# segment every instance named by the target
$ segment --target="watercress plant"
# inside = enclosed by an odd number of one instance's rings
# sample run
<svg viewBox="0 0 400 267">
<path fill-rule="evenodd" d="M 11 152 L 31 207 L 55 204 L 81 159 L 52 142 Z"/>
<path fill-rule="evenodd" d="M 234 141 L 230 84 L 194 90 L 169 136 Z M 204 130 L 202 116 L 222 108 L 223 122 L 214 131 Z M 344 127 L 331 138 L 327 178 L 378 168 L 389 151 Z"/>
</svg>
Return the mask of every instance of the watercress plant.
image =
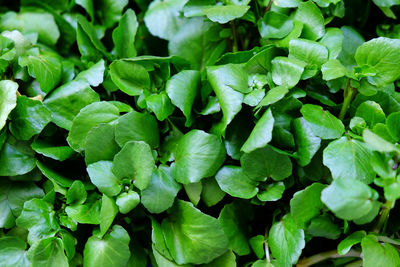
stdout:
<svg viewBox="0 0 400 267">
<path fill-rule="evenodd" d="M 222 267 L 249 266 L 254 267 L 319 266 L 400 266 L 400 210 L 395 201 L 400 198 L 399 148 L 400 134 L 400 25 L 396 20 L 400 13 L 400 1 L 364 0 L 93 0 L 0 0 L 0 266 L 169 267 L 185 266 Z"/>
</svg>

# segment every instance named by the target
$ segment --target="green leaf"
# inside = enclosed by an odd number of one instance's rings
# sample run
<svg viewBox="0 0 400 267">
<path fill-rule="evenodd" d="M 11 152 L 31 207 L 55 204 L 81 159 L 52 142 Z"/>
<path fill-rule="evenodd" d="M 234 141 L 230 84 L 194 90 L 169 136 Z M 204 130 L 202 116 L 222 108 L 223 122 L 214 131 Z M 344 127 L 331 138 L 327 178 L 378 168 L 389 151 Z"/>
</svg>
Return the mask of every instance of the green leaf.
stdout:
<svg viewBox="0 0 400 267">
<path fill-rule="evenodd" d="M 96 63 L 92 65 L 87 69 L 81 72 L 76 76 L 75 80 L 81 80 L 86 81 L 89 85 L 94 86 L 98 86 L 103 82 L 105 67 L 105 63 L 103 59 L 101 59 Z"/>
<path fill-rule="evenodd" d="M 289 89 L 287 85 L 283 85 L 281 86 L 277 86 L 269 90 L 264 98 L 262 99 L 257 107 L 262 106 L 267 106 L 275 103 L 282 99 L 289 91 Z M 253 93 L 255 91 L 254 89 Z"/>
<path fill-rule="evenodd" d="M 115 140 L 115 125 L 112 123 L 102 123 L 97 126 L 93 127 L 87 134 L 86 139 L 84 146 L 85 156 L 85 160 L 86 164 L 94 163 L 98 161 L 105 160 L 113 160 L 114 157 L 118 152 L 120 148 L 119 147 Z M 101 146 L 98 144 L 101 143 Z"/>
<path fill-rule="evenodd" d="M 386 122 L 389 133 L 394 139 L 394 140 L 398 141 L 400 138 L 400 111 L 396 112 L 394 112 L 389 115 Z"/>
<path fill-rule="evenodd" d="M 75 4 L 79 5 L 84 8 L 89 15 L 92 21 L 93 21 L 94 17 L 94 11 L 93 0 L 75 0 Z"/>
<path fill-rule="evenodd" d="M 243 154 L 240 160 L 244 173 L 248 175 L 252 179 L 258 181 L 263 181 L 269 177 L 276 181 L 282 180 L 290 176 L 292 172 L 292 164 L 290 158 L 287 156 L 279 153 L 272 149 L 272 148 L 268 146 L 248 153 Z"/>
<path fill-rule="evenodd" d="M 87 195 L 87 193 L 84 184 L 79 180 L 75 180 L 71 186 L 68 190 L 66 196 L 66 204 L 72 204 L 70 203 L 77 204 L 82 204 L 86 201 Z"/>
<path fill-rule="evenodd" d="M 334 139 L 338 138 L 342 136 L 344 132 L 344 127 L 343 123 L 329 112 L 325 110 L 320 106 L 309 104 L 307 104 L 302 107 L 300 111 L 305 119 L 308 123 L 311 129 L 314 134 L 322 139 Z"/>
<path fill-rule="evenodd" d="M 363 266 L 367 267 L 380 266 L 396 266 L 400 264 L 400 258 L 398 253 L 396 249 L 391 245 L 387 243 L 382 244 L 378 241 L 376 236 L 372 235 L 368 235 L 363 238 L 361 242 L 363 262 Z"/>
<path fill-rule="evenodd" d="M 198 264 L 207 263 L 227 252 L 228 240 L 218 220 L 210 216 L 203 213 L 197 209 L 190 203 L 178 200 L 170 211 L 170 216 L 162 221 L 162 230 L 166 245 L 174 261 L 179 264 L 191 263 Z"/>
<path fill-rule="evenodd" d="M 371 40 L 365 43 L 358 47 L 355 53 L 355 59 L 359 67 L 366 66 L 374 68 L 376 71 L 376 75 L 368 77 L 368 81 L 374 85 L 379 86 L 384 86 L 393 82 L 400 77 L 400 60 L 397 56 L 400 52 L 400 40 L 395 39 L 391 39 L 383 37 L 379 37 Z"/>
<path fill-rule="evenodd" d="M 134 191 L 128 191 L 130 192 L 125 192 L 121 194 L 117 197 L 116 203 L 119 208 L 119 210 L 122 214 L 126 214 L 128 213 L 137 206 L 140 202 L 140 198 L 139 194 Z"/>
<path fill-rule="evenodd" d="M 293 58 L 281 57 L 276 57 L 271 61 L 272 65 L 272 78 L 275 84 L 280 85 L 285 85 L 290 88 L 294 87 L 299 81 L 306 65 L 306 63 L 297 59 Z"/>
<path fill-rule="evenodd" d="M 70 130 L 72 125 L 72 121 L 82 108 L 92 103 L 100 100 L 99 96 L 94 90 L 90 88 L 86 81 L 80 80 L 74 80 L 61 86 L 54 90 L 51 94 L 47 96 L 43 103 L 48 108 L 52 111 L 52 121 L 58 126 L 65 129 Z"/>
<path fill-rule="evenodd" d="M 127 142 L 132 141 L 143 141 L 150 145 L 153 149 L 154 148 L 158 147 L 160 140 L 158 127 L 156 119 L 151 115 L 147 113 L 143 113 L 132 111 L 120 117 L 117 122 L 115 128 L 115 139 L 119 146 L 124 146 Z"/>
<path fill-rule="evenodd" d="M 129 249 L 130 237 L 124 228 L 118 225 L 114 225 L 111 232 L 106 235 L 101 239 L 96 236 L 91 236 L 86 243 L 83 254 L 83 267 L 114 267 L 125 266 L 129 259 L 131 254 Z"/>
<path fill-rule="evenodd" d="M 236 253 L 241 256 L 249 254 L 250 250 L 248 242 L 248 224 L 253 216 L 251 211 L 248 206 L 242 205 L 238 202 L 233 202 L 233 203 L 225 205 L 221 211 L 220 215 L 218 219 L 229 241 L 229 248 L 233 250 Z"/>
<path fill-rule="evenodd" d="M 26 229 L 29 231 L 28 240 L 29 244 L 33 244 L 41 239 L 54 236 L 60 228 L 60 227 L 55 218 L 55 213 L 52 205 L 45 201 L 40 199 L 34 198 L 24 203 L 23 209 L 20 215 L 16 220 L 17 225 Z"/>
<path fill-rule="evenodd" d="M 365 231 L 356 231 L 349 235 L 338 244 L 337 250 L 339 255 L 343 255 L 347 254 L 354 245 L 360 243 L 361 241 L 366 235 Z"/>
<path fill-rule="evenodd" d="M 19 64 L 22 66 L 27 66 L 29 74 L 36 79 L 39 84 L 40 88 L 44 93 L 48 93 L 59 83 L 61 79 L 62 69 L 62 64 L 59 58 L 51 55 L 42 54 L 40 55 L 30 55 L 26 57 L 21 57 L 19 60 Z"/>
<path fill-rule="evenodd" d="M 0 188 L 0 228 L 9 229 L 15 225 L 15 218 L 19 216 L 23 208 L 24 203 L 29 200 L 33 198 L 40 198 L 44 196 L 42 189 L 41 189 L 34 184 L 29 182 L 14 182 L 12 183 L 6 180 L 2 180 Z"/>
<path fill-rule="evenodd" d="M 193 205 L 197 206 L 200 200 L 202 191 L 202 182 L 194 182 L 196 183 L 184 184 L 184 189 L 191 203 L 192 201 Z"/>
<path fill-rule="evenodd" d="M 158 94 L 153 94 L 149 96 L 145 99 L 147 107 L 150 110 L 155 114 L 157 119 L 160 121 L 162 121 L 169 117 L 173 113 L 175 108 L 172 104 L 165 91 L 162 92 Z"/>
<path fill-rule="evenodd" d="M 151 181 L 148 187 L 141 192 L 141 202 L 148 211 L 152 213 L 160 213 L 166 210 L 172 206 L 174 202 L 175 198 L 177 194 L 181 188 L 180 184 L 176 183 L 170 172 L 170 168 L 166 166 L 161 165 L 156 169 L 154 169 L 152 176 Z"/>
<path fill-rule="evenodd" d="M 231 251 L 229 251 L 217 258 L 211 262 L 202 266 L 206 267 L 236 267 L 237 265 L 236 261 L 236 257 L 234 253 Z"/>
<path fill-rule="evenodd" d="M 321 200 L 321 192 L 326 186 L 322 184 L 318 183 L 314 183 L 303 190 L 296 192 L 293 197 L 290 201 L 290 209 L 292 217 L 300 228 L 304 229 L 309 221 L 315 217 L 320 214 L 322 207 L 323 209 L 323 204 Z"/>
<path fill-rule="evenodd" d="M 3 128 L 6 123 L 8 116 L 12 110 L 16 107 L 17 103 L 17 94 L 18 84 L 10 80 L 1 80 L 0 83 L 0 130 Z"/>
<path fill-rule="evenodd" d="M 121 58 L 135 57 L 137 53 L 135 46 L 135 36 L 138 28 L 138 24 L 137 19 L 135 13 L 132 9 L 128 9 L 120 19 L 119 22 L 118 27 L 115 28 L 112 34 L 112 40 L 113 38 L 115 52 L 118 57 Z"/>
<path fill-rule="evenodd" d="M 344 38 L 344 37 L 340 29 L 336 28 L 327 28 L 325 34 L 320 41 L 320 43 L 324 45 L 328 48 L 329 52 L 329 59 L 336 59 L 339 55 L 342 49 L 342 45 Z"/>
<path fill-rule="evenodd" d="M 5 236 L 0 238 L 0 258 L 2 265 L 6 267 L 10 266 L 29 266 L 31 264 L 27 258 L 25 249 L 26 250 L 27 245 L 26 242 L 17 237 L 11 236 Z"/>
<path fill-rule="evenodd" d="M 324 149 L 323 156 L 323 164 L 329 168 L 334 179 L 340 178 L 355 179 L 362 181 L 368 184 L 372 182 L 376 175 L 372 167 L 369 162 L 372 155 L 371 150 L 362 142 L 353 139 L 349 140 L 346 136 L 332 142 Z"/>
<path fill-rule="evenodd" d="M 198 94 L 200 85 L 200 72 L 193 70 L 184 70 L 173 76 L 168 81 L 166 85 L 166 91 L 172 103 L 180 109 L 183 113 L 186 118 L 186 125 L 188 125 L 191 115 L 191 110 L 194 103 L 195 99 Z"/>
<path fill-rule="evenodd" d="M 386 117 L 384 112 L 379 104 L 373 101 L 366 101 L 361 104 L 358 107 L 356 111 L 355 116 L 363 118 L 366 122 L 370 128 L 372 128 L 378 123 L 385 123 L 386 121 Z"/>
<path fill-rule="evenodd" d="M 83 224 L 100 224 L 101 222 L 101 201 L 99 200 L 94 199 L 94 197 L 98 197 L 95 195 L 91 195 L 93 196 L 89 196 L 89 198 L 85 204 L 83 205 L 79 205 L 69 206 L 65 208 L 65 212 L 66 212 L 69 218 L 76 222 Z"/>
<path fill-rule="evenodd" d="M 55 146 L 46 142 L 42 140 L 37 139 L 31 144 L 31 148 L 37 153 L 41 154 L 45 156 L 59 161 L 63 161 L 71 157 L 75 154 L 75 151 L 68 146 Z"/>
<path fill-rule="evenodd" d="M 347 75 L 348 74 L 348 70 L 343 66 L 339 60 L 335 59 L 330 59 L 325 63 L 321 66 L 321 70 L 323 77 L 324 80 L 328 81 L 336 79 Z"/>
<path fill-rule="evenodd" d="M 306 62 L 306 72 L 302 75 L 304 76 L 307 72 L 311 72 L 316 73 L 320 69 L 321 65 L 325 63 L 328 59 L 328 49 L 323 45 L 317 42 L 304 39 L 294 39 L 289 42 L 289 58 L 295 58 L 304 62 Z M 306 77 L 314 75 L 310 74 Z"/>
<path fill-rule="evenodd" d="M 93 127 L 97 126 L 102 123 L 106 123 L 111 122 L 119 118 L 119 110 L 113 105 L 107 102 L 99 102 L 93 103 L 83 108 L 74 119 L 67 140 L 70 146 L 77 151 L 83 151 L 85 143 L 86 138 L 89 132 Z"/>
<path fill-rule="evenodd" d="M 175 162 L 172 166 L 172 175 L 179 183 L 187 184 L 197 182 L 206 177 L 209 177 L 215 174 L 225 160 L 226 151 L 219 137 L 200 130 L 193 130 L 180 138 L 173 152 L 175 160 Z"/>
<path fill-rule="evenodd" d="M 314 134 L 310 126 L 307 121 L 303 118 L 299 118 L 292 121 L 296 147 L 297 147 L 298 163 L 300 166 L 304 166 L 308 165 L 311 161 L 313 157 L 319 149 L 321 143 L 321 139 Z"/>
<path fill-rule="evenodd" d="M 269 108 L 257 122 L 250 135 L 240 150 L 246 153 L 249 153 L 259 148 L 266 146 L 272 139 L 272 132 L 274 124 L 274 118 L 270 109 Z"/>
<path fill-rule="evenodd" d="M 185 4 L 186 4 L 187 0 L 165 0 L 167 1 L 154 0 L 148 7 L 148 9 L 145 14 L 144 21 L 146 26 L 152 35 L 156 36 L 163 39 L 169 40 L 173 38 L 175 34 L 179 31 L 180 27 L 183 26 L 186 21 L 186 19 L 180 16 L 179 13 Z"/>
<path fill-rule="evenodd" d="M 114 196 L 120 193 L 121 189 L 121 180 L 116 177 L 111 170 L 113 165 L 112 161 L 98 161 L 87 166 L 87 171 L 89 175 L 91 181 L 99 190 L 101 192 L 109 196 Z"/>
<path fill-rule="evenodd" d="M 142 190 L 148 187 L 151 181 L 152 175 L 153 170 L 155 166 L 155 163 L 150 146 L 148 144 L 141 141 L 130 141 L 125 144 L 122 148 L 120 152 L 115 156 L 112 166 L 112 171 L 118 179 L 128 178 L 132 180 L 134 185 L 138 188 Z"/>
<path fill-rule="evenodd" d="M 294 220 L 290 215 L 286 215 L 282 220 L 273 224 L 269 232 L 268 241 L 272 254 L 276 259 L 277 263 L 283 266 L 290 266 L 296 263 L 301 254 L 301 252 L 305 245 L 304 235 L 304 231 L 298 228 Z"/>
<path fill-rule="evenodd" d="M 291 31 L 293 27 L 293 22 L 286 14 L 279 13 L 272 11 L 268 11 L 260 22 L 258 26 L 260 34 L 262 38 L 275 38 L 279 39 L 284 37 L 288 35 Z"/>
<path fill-rule="evenodd" d="M 101 204 L 100 217 L 101 217 L 100 226 L 100 230 L 99 237 L 103 237 L 103 236 L 109 229 L 113 222 L 115 217 L 118 213 L 118 207 L 116 204 L 114 199 L 109 197 L 105 195 L 102 196 Z"/>
<path fill-rule="evenodd" d="M 121 16 L 122 12 L 127 4 L 128 4 L 128 0 L 103 0 L 99 3 L 101 3 L 100 9 L 101 13 L 101 19 L 104 25 L 108 28 L 114 25 L 117 22 L 122 20 Z"/>
<path fill-rule="evenodd" d="M 117 85 L 120 90 L 129 95 L 133 96 L 140 95 L 144 89 L 149 89 L 151 84 L 150 76 L 146 68 L 141 65 L 134 62 L 122 60 L 115 60 L 110 66 L 110 73 L 112 81 Z"/>
<path fill-rule="evenodd" d="M 344 26 L 340 28 L 344 37 L 343 41 L 342 50 L 339 55 L 338 58 L 343 65 L 350 69 L 356 66 L 356 62 L 354 58 L 357 49 L 360 45 L 364 43 L 364 39 L 356 30 L 351 27 L 347 26 Z"/>
<path fill-rule="evenodd" d="M 227 193 L 232 196 L 240 198 L 249 199 L 255 196 L 258 191 L 257 187 L 258 183 L 250 178 L 246 175 L 241 167 L 233 166 L 226 165 L 219 170 L 215 177 L 216 180 L 221 190 Z"/>
<path fill-rule="evenodd" d="M 0 22 L 0 31 L 9 30 L 18 30 L 24 33 L 37 33 L 39 40 L 45 44 L 50 45 L 55 45 L 60 36 L 60 32 L 55 22 L 54 17 L 50 14 L 45 12 L 35 11 L 25 11 L 18 13 L 11 11 L 2 15 Z"/>
<path fill-rule="evenodd" d="M 11 115 L 12 120 L 9 127 L 11 132 L 17 139 L 24 140 L 29 140 L 33 136 L 40 133 L 43 129 L 51 120 L 51 114 L 50 110 L 43 105 L 40 101 L 30 99 L 25 96 L 19 96 L 17 99 L 17 107 L 13 111 Z"/>
<path fill-rule="evenodd" d="M 224 198 L 225 194 L 225 192 L 221 190 L 221 189 L 218 184 L 214 178 L 211 178 L 207 179 L 203 179 L 202 182 L 202 187 L 201 198 L 204 203 L 209 207 L 216 205 L 219 202 Z"/>
<path fill-rule="evenodd" d="M 324 36 L 325 32 L 324 22 L 324 18 L 322 14 L 320 9 L 311 1 L 310 1 L 300 3 L 294 17 L 294 19 L 303 23 L 303 29 L 301 37 L 314 41 Z"/>
<path fill-rule="evenodd" d="M 357 219 L 368 214 L 373 207 L 373 205 L 377 198 L 377 193 L 367 185 L 360 181 L 353 179 L 340 178 L 334 180 L 331 185 L 330 185 L 322 191 L 321 199 L 324 204 L 339 218 L 347 220 L 352 220 Z"/>
<path fill-rule="evenodd" d="M 20 141 L 16 141 L 9 138 L 0 151 L 0 176 L 12 176 L 25 174 L 29 172 L 35 168 L 37 160 L 34 157 L 34 153 L 29 146 L 28 142 Z"/>
<path fill-rule="evenodd" d="M 312 219 L 307 229 L 307 234 L 308 234 L 314 237 L 322 237 L 328 239 L 338 239 L 342 232 L 338 225 L 333 222 L 327 215 L 321 215 Z"/>
<path fill-rule="evenodd" d="M 63 243 L 61 239 L 56 237 L 50 237 L 48 238 L 42 239 L 29 248 L 26 254 L 28 259 L 32 264 L 32 266 L 52 266 L 69 267 L 68 260 L 64 252 L 64 247 Z"/>
<path fill-rule="evenodd" d="M 243 99 L 243 94 L 240 92 L 248 92 L 247 78 L 244 70 L 236 65 L 230 64 L 229 65 L 217 66 L 207 68 L 207 76 L 210 83 L 217 97 L 221 107 L 223 113 L 223 117 L 221 121 L 215 127 L 215 131 L 223 136 L 227 126 L 233 119 L 237 113 L 241 110 L 241 106 Z"/>
<path fill-rule="evenodd" d="M 230 5 L 224 6 L 220 5 L 216 5 L 214 6 L 209 7 L 202 9 L 203 12 L 211 21 L 223 24 L 233 20 L 237 18 L 240 18 L 249 10 L 250 6 L 244 5 Z"/>
<path fill-rule="evenodd" d="M 257 198 L 262 201 L 276 201 L 280 199 L 281 199 L 285 189 L 285 186 L 283 182 L 277 182 L 267 185 L 267 186 L 264 191 L 262 191 L 257 194 Z"/>
</svg>

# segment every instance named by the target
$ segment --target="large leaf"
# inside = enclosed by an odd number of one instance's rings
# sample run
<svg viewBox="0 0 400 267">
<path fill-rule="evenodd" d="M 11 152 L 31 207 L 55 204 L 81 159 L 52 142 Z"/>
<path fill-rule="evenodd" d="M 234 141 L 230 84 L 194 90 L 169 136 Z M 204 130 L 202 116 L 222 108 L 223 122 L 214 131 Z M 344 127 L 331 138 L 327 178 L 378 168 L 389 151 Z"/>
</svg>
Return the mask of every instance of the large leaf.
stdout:
<svg viewBox="0 0 400 267">
<path fill-rule="evenodd" d="M 173 178 L 170 173 L 170 169 L 166 166 L 160 166 L 154 170 L 152 176 L 151 181 L 148 187 L 141 192 L 141 202 L 144 207 L 152 213 L 160 213 L 166 210 L 172 206 L 174 202 L 176 196 L 181 187 Z"/>
<path fill-rule="evenodd" d="M 308 122 L 309 126 L 314 134 L 322 139 L 334 139 L 338 138 L 342 136 L 344 132 L 344 127 L 343 123 L 329 112 L 325 110 L 320 106 L 310 104 L 306 104 L 300 110 L 305 120 Z"/>
<path fill-rule="evenodd" d="M 17 237 L 11 236 L 6 236 L 1 238 L 0 239 L 0 258 L 2 265 L 6 267 L 17 266 L 30 266 L 30 263 L 26 255 L 26 251 L 25 251 L 27 246 L 26 242 Z"/>
<path fill-rule="evenodd" d="M 24 96 L 20 96 L 17 100 L 17 107 L 13 110 L 12 115 L 12 121 L 9 126 L 12 134 L 17 138 L 21 140 L 29 140 L 33 136 L 40 133 L 43 129 L 51 120 L 51 114 L 50 110 L 43 105 L 40 101 L 30 99 Z"/>
<path fill-rule="evenodd" d="M 28 258 L 32 264 L 32 266 L 52 266 L 69 267 L 68 260 L 64 252 L 64 247 L 63 243 L 61 239 L 56 237 L 51 237 L 43 239 L 31 246 L 26 254 Z"/>
<path fill-rule="evenodd" d="M 221 107 L 223 113 L 223 117 L 220 123 L 216 127 L 216 131 L 221 134 L 224 135 L 227 125 L 232 121 L 236 114 L 240 111 L 242 107 L 243 95 L 241 92 L 242 91 L 246 92 L 248 87 L 247 84 L 247 78 L 244 77 L 245 73 L 241 68 L 234 65 L 222 65 L 224 66 L 208 67 L 207 70 L 207 75 L 210 83 L 217 97 Z"/>
<path fill-rule="evenodd" d="M 330 185 L 322 191 L 321 199 L 324 204 L 339 218 L 347 220 L 352 220 L 360 218 L 370 212 L 373 207 L 373 205 L 377 198 L 377 193 L 367 185 L 357 180 L 353 179 L 340 178 L 334 180 L 331 185 Z"/>
<path fill-rule="evenodd" d="M 197 182 L 206 177 L 209 177 L 215 174 L 225 160 L 226 151 L 219 137 L 200 130 L 193 130 L 181 137 L 174 150 L 175 163 L 172 167 L 172 173 L 174 178 L 180 183 L 187 184 Z"/>
<path fill-rule="evenodd" d="M 305 245 L 304 231 L 298 228 L 295 221 L 290 215 L 286 215 L 282 220 L 274 223 L 271 228 L 269 232 L 268 241 L 272 254 L 276 259 L 279 264 L 283 266 L 290 266 L 296 263 L 301 254 L 301 252 Z"/>
<path fill-rule="evenodd" d="M 346 137 L 341 137 L 341 138 L 332 142 L 324 149 L 323 156 L 323 162 L 330 170 L 334 179 L 339 178 L 355 179 L 360 180 L 366 183 L 371 183 L 376 175 L 372 167 L 369 162 L 372 155 L 371 150 L 363 143 L 357 140 L 350 140 Z"/>
<path fill-rule="evenodd" d="M 259 120 L 252 131 L 250 135 L 242 147 L 241 150 L 246 153 L 249 153 L 259 148 L 266 146 L 272 139 L 272 132 L 274 124 L 274 119 L 272 114 L 271 109 L 268 109 Z"/>
<path fill-rule="evenodd" d="M 116 55 L 121 58 L 135 57 L 137 53 L 135 46 L 135 36 L 138 28 L 138 24 L 135 13 L 132 9 L 128 9 L 124 14 L 119 21 L 119 25 L 115 28 L 113 32 L 112 37 L 114 43 Z"/>
<path fill-rule="evenodd" d="M 220 188 L 225 192 L 232 196 L 240 198 L 249 199 L 253 197 L 257 194 L 258 190 L 257 186 L 258 184 L 257 182 L 251 179 L 246 175 L 241 167 L 227 165 L 221 168 L 216 175 L 215 178 Z"/>
<path fill-rule="evenodd" d="M 152 173 L 155 166 L 155 163 L 150 146 L 142 141 L 130 141 L 124 145 L 119 153 L 115 155 L 112 167 L 112 171 L 118 179 L 128 178 L 131 179 L 136 187 L 142 190 L 148 187 L 151 181 Z"/>
<path fill-rule="evenodd" d="M 191 263 L 198 264 L 207 263 L 220 256 L 226 252 L 228 244 L 228 240 L 218 220 L 210 216 L 203 213 L 197 209 L 190 203 L 184 201 L 178 200 L 170 211 L 170 216 L 162 221 L 162 230 L 166 245 L 174 261 L 179 264 Z"/>
<path fill-rule="evenodd" d="M 0 176 L 12 176 L 25 174 L 31 171 L 36 165 L 37 160 L 34 156 L 34 151 L 30 148 L 28 143 L 23 141 L 19 142 L 9 138 L 0 151 Z"/>
<path fill-rule="evenodd" d="M 83 151 L 87 135 L 92 128 L 102 123 L 106 123 L 111 122 L 119 118 L 119 112 L 118 108 L 111 104 L 107 102 L 97 102 L 89 105 L 83 108 L 73 120 L 72 126 L 67 139 L 70 146 L 74 149 L 78 151 Z"/>
<path fill-rule="evenodd" d="M 373 68 L 376 74 L 369 77 L 368 81 L 377 86 L 383 86 L 391 83 L 396 80 L 400 77 L 400 58 L 397 56 L 400 52 L 400 40 L 395 39 L 391 39 L 383 37 L 379 37 L 371 40 L 363 44 L 357 48 L 355 55 L 355 59 L 358 66 L 362 67 L 367 66 L 365 67 Z"/>
<path fill-rule="evenodd" d="M 301 36 L 305 38 L 313 41 L 321 38 L 325 34 L 324 19 L 320 9 L 311 1 L 300 3 L 296 13 L 294 19 L 303 23 L 303 30 Z"/>
<path fill-rule="evenodd" d="M 272 65 L 272 78 L 275 84 L 280 85 L 284 85 L 290 88 L 294 87 L 299 81 L 306 65 L 306 63 L 295 58 L 280 57 L 276 57 L 271 61 Z"/>
<path fill-rule="evenodd" d="M 398 266 L 400 263 L 400 258 L 398 253 L 396 249 L 391 245 L 387 243 L 382 244 L 378 241 L 376 236 L 372 235 L 368 235 L 363 238 L 361 242 L 363 261 L 363 266 L 367 267 L 380 266 Z"/>
<path fill-rule="evenodd" d="M 17 94 L 18 84 L 12 81 L 8 80 L 1 80 L 0 83 L 0 130 L 3 128 L 10 113 L 15 107 L 17 103 Z"/>
<path fill-rule="evenodd" d="M 114 267 L 125 266 L 127 263 L 131 254 L 129 249 L 130 237 L 124 228 L 118 225 L 114 225 L 111 232 L 106 235 L 101 239 L 96 236 L 91 236 L 86 243 L 83 254 L 83 266 L 88 267 Z"/>
<path fill-rule="evenodd" d="M 116 124 L 115 133 L 115 139 L 118 144 L 122 147 L 129 141 L 143 141 L 150 145 L 150 146 L 154 148 L 159 146 L 159 132 L 157 122 L 153 116 L 147 113 L 143 113 L 132 111 L 124 115 L 119 118 Z"/>
<path fill-rule="evenodd" d="M 95 184 L 99 191 L 109 196 L 114 196 L 120 193 L 121 189 L 121 182 L 112 172 L 111 170 L 113 162 L 109 161 L 98 161 L 87 166 L 87 171 L 91 180 L 93 184 Z"/>
</svg>

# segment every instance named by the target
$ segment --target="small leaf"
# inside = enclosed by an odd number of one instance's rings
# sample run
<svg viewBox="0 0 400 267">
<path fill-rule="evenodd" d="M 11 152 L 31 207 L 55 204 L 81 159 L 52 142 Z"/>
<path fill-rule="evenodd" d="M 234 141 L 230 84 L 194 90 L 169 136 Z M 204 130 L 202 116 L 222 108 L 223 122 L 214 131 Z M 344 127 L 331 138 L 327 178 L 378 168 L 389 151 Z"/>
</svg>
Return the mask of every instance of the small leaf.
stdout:
<svg viewBox="0 0 400 267">
<path fill-rule="evenodd" d="M 112 37 L 114 44 L 116 55 L 121 58 L 135 57 L 137 53 L 135 46 L 135 36 L 137 31 L 138 25 L 137 19 L 135 13 L 132 9 L 128 9 L 124 14 L 119 21 L 118 27 L 115 28 L 112 34 Z"/>
<path fill-rule="evenodd" d="M 343 255 L 347 254 L 350 250 L 352 246 L 361 242 L 361 241 L 366 235 L 365 231 L 356 231 L 349 235 L 339 243 L 337 248 L 339 255 Z"/>
<path fill-rule="evenodd" d="M 101 192 L 111 197 L 117 195 L 121 190 L 121 181 L 115 176 L 111 170 L 113 163 L 110 161 L 98 161 L 87 166 L 87 171 L 89 175 L 91 181 L 99 190 Z"/>
<path fill-rule="evenodd" d="M 387 243 L 382 244 L 378 241 L 376 236 L 372 235 L 367 235 L 362 239 L 361 244 L 362 250 L 363 266 L 367 267 L 384 266 L 396 266 L 400 264 L 400 258 L 398 253 L 396 249 L 391 245 Z"/>
<path fill-rule="evenodd" d="M 284 37 L 288 35 L 292 29 L 293 27 L 293 22 L 287 15 L 280 13 L 279 13 L 272 11 L 268 11 L 260 22 L 258 27 L 259 29 L 260 34 L 262 38 L 275 38 L 279 39 Z"/>
<path fill-rule="evenodd" d="M 3 128 L 6 123 L 8 116 L 12 110 L 16 107 L 17 103 L 17 94 L 18 84 L 12 81 L 8 80 L 1 80 L 0 83 L 0 130 Z"/>
<path fill-rule="evenodd" d="M 303 26 L 302 37 L 314 41 L 324 36 L 325 32 L 324 22 L 324 18 L 322 14 L 320 9 L 311 1 L 306 1 L 308 2 L 303 2 L 299 4 L 297 11 L 295 15 L 294 19 L 303 23 L 304 27 Z"/>
<path fill-rule="evenodd" d="M 216 22 L 223 24 L 235 19 L 241 17 L 249 10 L 250 6 L 242 5 L 230 5 L 224 6 L 218 5 L 220 6 L 215 6 L 207 7 L 202 10 L 203 12 L 211 21 Z"/>
<path fill-rule="evenodd" d="M 308 165 L 313 157 L 320 148 L 321 140 L 319 137 L 315 136 L 312 130 L 307 121 L 303 118 L 299 118 L 294 120 L 293 121 L 293 125 L 295 141 L 297 149 L 298 160 L 299 166 L 304 166 Z"/>
<path fill-rule="evenodd" d="M 280 85 L 285 85 L 290 88 L 294 87 L 298 83 L 306 65 L 306 63 L 297 59 L 293 58 L 281 57 L 275 57 L 272 61 L 272 78 L 275 84 Z"/>
<path fill-rule="evenodd" d="M 235 166 L 230 166 L 228 165 L 221 168 L 216 175 L 215 178 L 218 183 L 219 187 L 225 192 L 232 196 L 240 198 L 249 199 L 253 197 L 257 194 L 258 190 L 257 186 L 258 184 L 257 182 L 251 179 L 244 173 L 242 168 Z"/>
<path fill-rule="evenodd" d="M 126 214 L 128 213 L 137 206 L 140 202 L 140 197 L 138 193 L 134 191 L 128 191 L 130 192 L 125 192 L 121 194 L 117 197 L 116 204 L 118 205 L 119 209 L 119 210 L 122 214 Z"/>
</svg>

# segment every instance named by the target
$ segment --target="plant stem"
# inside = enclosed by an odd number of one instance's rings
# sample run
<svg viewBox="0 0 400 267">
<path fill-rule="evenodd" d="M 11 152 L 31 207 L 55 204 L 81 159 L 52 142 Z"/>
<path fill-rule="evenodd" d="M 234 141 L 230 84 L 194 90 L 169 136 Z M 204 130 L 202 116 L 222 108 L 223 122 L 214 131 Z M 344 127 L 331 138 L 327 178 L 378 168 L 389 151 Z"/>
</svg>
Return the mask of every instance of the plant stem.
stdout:
<svg viewBox="0 0 400 267">
<path fill-rule="evenodd" d="M 379 233 L 387 220 L 389 216 L 390 211 L 393 207 L 394 206 L 394 202 L 387 200 L 383 206 L 382 207 L 382 208 L 378 222 L 374 230 L 374 232 Z"/>
<path fill-rule="evenodd" d="M 238 46 L 237 35 L 236 28 L 234 22 L 235 21 L 231 21 L 230 23 L 231 25 L 232 35 L 233 37 L 232 52 L 237 52 L 238 50 Z"/>
<path fill-rule="evenodd" d="M 332 251 L 328 251 L 317 254 L 307 258 L 304 258 L 297 263 L 296 267 L 307 267 L 326 260 L 332 258 L 351 257 L 360 257 L 361 255 L 360 253 L 354 250 L 350 250 L 347 254 L 343 255 L 339 255 L 336 250 L 330 250 Z"/>
<path fill-rule="evenodd" d="M 273 0 L 270 0 L 266 8 L 265 13 L 267 12 L 271 9 L 273 2 Z"/>
<path fill-rule="evenodd" d="M 350 106 L 351 101 L 352 101 L 354 96 L 356 95 L 357 91 L 356 89 L 350 86 L 350 79 L 347 79 L 345 88 L 344 89 L 344 94 L 343 92 L 344 99 L 341 110 L 339 115 L 339 119 L 343 121 L 344 118 Z"/>
</svg>

